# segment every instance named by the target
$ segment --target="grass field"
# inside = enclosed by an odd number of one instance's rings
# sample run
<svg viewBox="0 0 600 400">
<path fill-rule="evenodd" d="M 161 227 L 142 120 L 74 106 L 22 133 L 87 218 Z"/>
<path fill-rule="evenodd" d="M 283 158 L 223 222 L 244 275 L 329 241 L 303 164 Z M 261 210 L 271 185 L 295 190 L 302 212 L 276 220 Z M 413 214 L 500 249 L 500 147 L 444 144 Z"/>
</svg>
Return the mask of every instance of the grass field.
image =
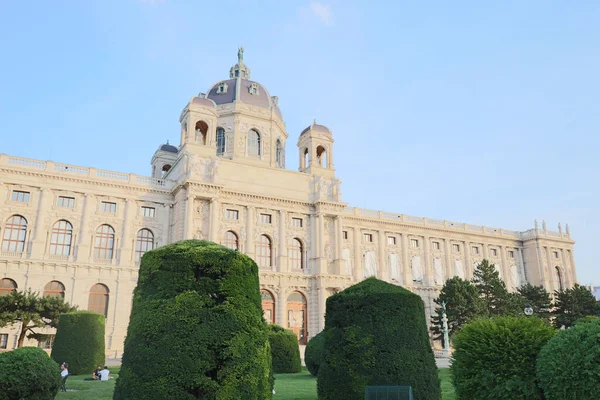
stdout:
<svg viewBox="0 0 600 400">
<path fill-rule="evenodd" d="M 305 368 L 302 372 L 295 374 L 277 374 L 276 377 L 275 389 L 276 393 L 272 399 L 291 400 L 316 400 L 316 379 L 309 374 Z M 116 379 L 111 379 L 108 381 L 83 381 L 88 376 L 72 376 L 68 378 L 66 387 L 70 391 L 59 393 L 56 399 L 91 400 L 111 400 L 113 393 Z M 440 369 L 439 372 L 442 383 L 442 400 L 455 400 L 454 390 L 450 380 L 450 373 L 449 369 Z M 117 378 L 119 367 L 111 367 L 111 377 Z"/>
</svg>

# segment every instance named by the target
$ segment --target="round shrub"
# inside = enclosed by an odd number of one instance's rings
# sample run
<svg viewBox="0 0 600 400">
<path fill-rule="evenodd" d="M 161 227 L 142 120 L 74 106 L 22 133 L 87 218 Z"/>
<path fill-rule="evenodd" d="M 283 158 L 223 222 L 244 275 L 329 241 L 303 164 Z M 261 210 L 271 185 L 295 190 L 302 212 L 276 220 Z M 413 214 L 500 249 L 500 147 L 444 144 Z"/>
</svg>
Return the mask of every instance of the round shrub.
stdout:
<svg viewBox="0 0 600 400">
<path fill-rule="evenodd" d="M 600 322 L 587 322 L 579 323 L 569 329 L 559 331 L 542 349 L 537 360 L 537 378 L 547 400 L 596 399 L 600 398 Z"/>
<path fill-rule="evenodd" d="M 292 332 L 287 330 L 280 326 L 272 324 L 274 325 L 270 325 L 269 334 L 269 341 L 271 349 L 273 373 L 296 373 L 301 371 L 301 363 L 300 354 L 297 336 Z"/>
<path fill-rule="evenodd" d="M 324 330 L 317 334 L 317 335 L 310 339 L 306 346 L 305 351 L 305 363 L 307 368 L 311 375 L 316 376 L 318 375 L 319 368 L 323 358 L 324 353 L 325 337 Z"/>
<path fill-rule="evenodd" d="M 556 331 L 544 321 L 534 317 L 496 317 L 498 318 L 476 320 L 463 326 L 453 341 L 454 346 L 453 361 L 451 368 L 454 385 L 458 399 L 504 399 L 543 399 L 542 392 L 537 384 L 535 372 L 537 355 Z"/>
<path fill-rule="evenodd" d="M 440 400 L 441 392 L 438 373 L 428 335 L 423 303 L 420 297 L 398 286 L 390 284 L 374 278 L 369 278 L 328 298 L 326 303 L 325 346 L 324 357 L 319 367 L 317 384 L 319 400 L 363 400 L 366 386 L 377 385 L 412 385 L 415 400 Z"/>
<path fill-rule="evenodd" d="M 252 259 L 236 251 L 205 241 L 189 240 L 166 245 L 144 254 L 141 262 L 120 372 L 116 383 L 114 399 L 140 400 L 179 399 L 271 399 L 273 382 L 267 324 L 263 320 L 257 266 Z"/>
<path fill-rule="evenodd" d="M 69 366 L 69 373 L 76 375 L 82 374 L 87 375 L 92 373 L 98 365 L 104 365 L 105 361 L 105 316 L 101 314 L 89 311 L 76 311 L 60 315 L 54 343 L 51 352 L 51 357 L 59 364 L 66 362 Z"/>
<path fill-rule="evenodd" d="M 22 347 L 10 352 L 0 353 L 0 399 L 5 400 L 13 399 L 40 400 L 49 400 L 54 399 L 58 392 L 61 382 L 61 378 L 59 365 L 49 357 L 45 351 L 36 347 Z"/>
</svg>

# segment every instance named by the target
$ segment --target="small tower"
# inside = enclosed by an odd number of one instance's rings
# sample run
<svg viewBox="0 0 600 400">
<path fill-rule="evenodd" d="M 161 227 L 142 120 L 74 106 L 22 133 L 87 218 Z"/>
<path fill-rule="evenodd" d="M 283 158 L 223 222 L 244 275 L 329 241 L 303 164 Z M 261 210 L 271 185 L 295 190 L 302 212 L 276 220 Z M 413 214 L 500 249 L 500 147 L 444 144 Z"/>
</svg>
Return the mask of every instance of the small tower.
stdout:
<svg viewBox="0 0 600 400">
<path fill-rule="evenodd" d="M 217 122 L 217 113 L 215 101 L 207 98 L 203 92 L 197 96 L 192 98 L 181 114 L 180 120 L 181 126 L 180 152 L 189 152 L 205 156 L 213 156 L 216 151 L 217 142 L 216 138 Z"/>
<path fill-rule="evenodd" d="M 154 154 L 151 161 L 152 169 L 152 178 L 163 178 L 175 163 L 178 157 L 178 150 L 175 146 L 171 146 L 167 140 L 167 143 L 160 146 Z"/>
<path fill-rule="evenodd" d="M 308 127 L 303 130 L 298 140 L 299 156 L 300 165 L 299 170 L 301 172 L 329 177 L 333 177 L 335 174 L 333 159 L 333 138 L 330 129 L 325 126 L 317 124 L 316 121 Z"/>
</svg>

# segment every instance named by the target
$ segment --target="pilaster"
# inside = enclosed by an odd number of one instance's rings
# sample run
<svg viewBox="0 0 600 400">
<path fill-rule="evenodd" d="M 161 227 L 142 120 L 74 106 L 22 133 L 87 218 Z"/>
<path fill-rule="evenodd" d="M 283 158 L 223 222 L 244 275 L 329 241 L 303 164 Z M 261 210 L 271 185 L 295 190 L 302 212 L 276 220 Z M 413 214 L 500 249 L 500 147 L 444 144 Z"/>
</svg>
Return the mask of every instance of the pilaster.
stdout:
<svg viewBox="0 0 600 400">
<path fill-rule="evenodd" d="M 253 235 L 255 214 L 255 207 L 251 206 L 247 206 L 246 237 L 246 247 L 245 252 L 250 258 L 254 259 L 255 257 L 254 239 Z"/>
<path fill-rule="evenodd" d="M 446 279 L 449 279 L 455 276 L 454 265 L 453 266 L 450 250 L 450 246 L 449 239 L 444 239 L 444 251 L 446 266 L 447 275 L 446 273 Z"/>
<path fill-rule="evenodd" d="M 465 249 L 464 247 L 465 255 L 465 276 L 464 278 L 468 280 L 472 278 L 474 273 L 473 265 L 470 257 L 472 249 L 471 248 L 471 244 L 469 241 L 465 241 L 464 243 Z"/>
<path fill-rule="evenodd" d="M 132 237 L 132 227 L 136 214 L 136 201 L 131 199 L 125 199 L 126 204 L 125 211 L 123 228 L 122 230 L 121 247 L 119 251 L 119 256 L 118 261 L 120 265 L 126 265 L 132 263 L 134 235 Z"/>
<path fill-rule="evenodd" d="M 412 277 L 411 264 L 410 266 L 408 251 L 409 251 L 408 242 L 408 236 L 406 233 L 402 233 L 401 239 L 402 245 L 402 270 L 403 284 L 405 287 L 410 286 L 414 283 L 412 281 Z"/>
<path fill-rule="evenodd" d="M 96 197 L 92 194 L 83 194 L 84 199 L 82 208 L 81 227 L 77 247 L 76 258 L 79 262 L 88 260 L 91 256 L 90 251 L 90 244 L 93 233 L 90 235 L 92 229 L 90 226 L 90 219 L 94 211 L 96 204 Z"/>
<path fill-rule="evenodd" d="M 39 204 L 36 216 L 35 227 L 31 241 L 30 251 L 32 258 L 40 259 L 46 251 L 46 239 L 48 230 L 44 225 L 45 219 L 52 200 L 52 190 L 44 188 L 40 190 Z M 50 232 L 52 228 L 50 224 Z"/>
<path fill-rule="evenodd" d="M 364 278 L 364 270 L 363 259 L 361 249 L 361 232 L 359 227 L 353 227 L 354 239 L 354 257 L 353 274 L 355 282 L 361 282 Z"/>
<path fill-rule="evenodd" d="M 220 243 L 221 241 L 219 237 L 219 232 L 220 210 L 220 203 L 218 197 L 213 197 L 210 201 L 210 212 L 211 216 L 210 225 L 210 241 L 217 243 Z"/>
<path fill-rule="evenodd" d="M 386 236 L 384 230 L 378 230 L 378 236 L 379 270 L 377 276 L 380 280 L 389 281 L 389 268 L 387 264 L 385 247 L 386 243 Z"/>
<path fill-rule="evenodd" d="M 425 260 L 424 261 L 425 271 L 424 284 L 428 286 L 434 286 L 434 275 L 432 265 L 431 251 L 430 246 L 431 248 L 430 236 L 424 236 L 424 256 Z"/>
<path fill-rule="evenodd" d="M 279 250 L 278 261 L 277 263 L 279 272 L 289 272 L 289 267 L 287 253 L 287 246 L 288 246 L 286 230 L 287 226 L 287 212 L 283 211 L 280 211 L 279 226 Z"/>
<path fill-rule="evenodd" d="M 194 232 L 193 233 L 194 211 L 194 204 L 195 196 L 191 192 L 188 187 L 188 194 L 186 200 L 185 218 L 184 225 L 185 229 L 184 234 L 184 239 L 189 239 L 193 238 Z"/>
</svg>

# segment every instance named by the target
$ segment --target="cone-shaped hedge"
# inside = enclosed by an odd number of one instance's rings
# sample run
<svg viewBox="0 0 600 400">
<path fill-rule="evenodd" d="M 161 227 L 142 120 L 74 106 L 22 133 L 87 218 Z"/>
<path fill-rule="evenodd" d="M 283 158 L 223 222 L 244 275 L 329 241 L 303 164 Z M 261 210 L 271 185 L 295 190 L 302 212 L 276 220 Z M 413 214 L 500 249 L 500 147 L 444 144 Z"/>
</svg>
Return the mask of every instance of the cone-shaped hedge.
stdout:
<svg viewBox="0 0 600 400">
<path fill-rule="evenodd" d="M 272 324 L 270 327 L 269 336 L 272 358 L 273 373 L 296 373 L 301 371 L 301 360 L 297 336 L 292 332 L 278 325 Z"/>
<path fill-rule="evenodd" d="M 19 399 L 54 399 L 59 390 L 61 379 L 59 365 L 50 358 L 44 350 L 36 347 L 22 347 L 10 352 L 0 353 L 0 400 Z"/>
<path fill-rule="evenodd" d="M 76 375 L 82 374 L 87 375 L 92 373 L 98 365 L 104 365 L 105 361 L 105 316 L 101 314 L 89 311 L 74 311 L 76 312 L 66 313 L 59 316 L 59 323 L 51 353 L 51 356 L 59 365 L 66 361 L 69 366 L 69 373 Z"/>
<path fill-rule="evenodd" d="M 349 288 L 328 298 L 326 305 L 325 340 L 325 355 L 318 372 L 318 394 L 320 400 L 363 400 L 366 386 L 379 385 L 412 385 L 415 400 L 440 400 L 441 392 L 437 369 L 428 336 L 423 302 L 419 296 L 399 287 L 374 278 L 369 278 Z"/>
<path fill-rule="evenodd" d="M 179 399 L 271 399 L 273 382 L 267 324 L 263 321 L 257 266 L 248 256 L 207 241 L 189 240 L 167 245 L 146 253 L 142 259 L 124 351 L 122 366 L 116 384 L 114 399 L 140 400 Z"/>
</svg>

